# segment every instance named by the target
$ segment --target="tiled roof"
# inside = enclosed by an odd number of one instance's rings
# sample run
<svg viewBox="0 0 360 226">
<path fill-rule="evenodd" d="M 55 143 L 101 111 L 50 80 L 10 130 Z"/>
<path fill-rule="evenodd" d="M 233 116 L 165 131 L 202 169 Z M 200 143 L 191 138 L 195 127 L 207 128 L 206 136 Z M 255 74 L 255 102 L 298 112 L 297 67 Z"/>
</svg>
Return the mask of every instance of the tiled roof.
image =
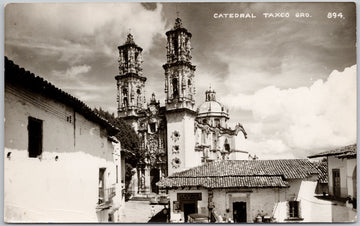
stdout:
<svg viewBox="0 0 360 226">
<path fill-rule="evenodd" d="M 349 152 L 347 153 L 342 154 L 335 156 L 338 158 L 350 158 L 348 159 L 352 158 L 356 158 L 357 157 L 357 153 L 355 152 Z"/>
<path fill-rule="evenodd" d="M 212 162 L 180 172 L 174 174 L 160 181 L 157 185 L 164 187 L 198 186 L 210 188 L 233 187 L 243 188 L 268 187 L 284 187 L 288 186 L 286 179 L 303 179 L 319 173 L 316 167 L 309 161 L 305 159 L 290 159 L 288 160 L 228 160 Z"/>
<path fill-rule="evenodd" d="M 310 161 L 306 159 L 283 159 L 279 160 L 232 160 L 218 161 L 212 162 L 193 168 L 180 172 L 174 174 L 170 177 L 207 177 L 238 176 L 280 176 L 284 176 L 285 179 L 290 179 L 307 178 L 312 174 L 316 174 L 317 172 L 316 168 L 312 165 Z"/>
<path fill-rule="evenodd" d="M 20 85 L 25 88 L 31 90 L 32 92 L 36 92 L 58 101 L 72 107 L 88 119 L 101 125 L 107 129 L 112 133 L 116 133 L 119 129 L 111 124 L 105 119 L 96 113 L 88 106 L 83 102 L 71 95 L 54 86 L 54 85 L 40 77 L 35 75 L 29 71 L 27 71 L 23 68 L 21 68 L 12 61 L 5 57 L 5 81 L 13 84 Z"/>
<path fill-rule="evenodd" d="M 340 148 L 334 149 L 327 151 L 316 154 L 307 157 L 312 158 L 320 157 L 331 156 L 337 155 L 350 156 L 356 156 L 357 150 L 357 146 L 356 144 L 352 144 L 352 145 L 345 146 Z"/>
<path fill-rule="evenodd" d="M 287 187 L 289 186 L 287 182 L 283 180 L 281 176 L 229 176 L 225 177 L 199 177 L 193 178 L 195 177 L 186 178 L 188 177 L 182 178 L 165 178 L 156 184 L 160 187 L 164 187 L 173 188 L 191 186 L 201 186 L 205 188 L 264 188 L 283 187 Z"/>
<path fill-rule="evenodd" d="M 319 173 L 318 177 L 318 181 L 321 183 L 328 183 L 328 175 L 327 166 L 327 162 L 313 162 L 312 164 L 315 166 Z"/>
</svg>

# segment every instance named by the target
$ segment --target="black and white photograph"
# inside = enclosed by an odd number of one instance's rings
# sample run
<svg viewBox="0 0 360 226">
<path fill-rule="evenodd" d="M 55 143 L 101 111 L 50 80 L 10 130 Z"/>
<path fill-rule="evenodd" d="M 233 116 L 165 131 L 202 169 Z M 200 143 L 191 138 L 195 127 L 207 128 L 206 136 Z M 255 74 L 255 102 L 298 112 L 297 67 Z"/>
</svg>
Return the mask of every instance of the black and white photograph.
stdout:
<svg viewBox="0 0 360 226">
<path fill-rule="evenodd" d="M 7 3 L 4 7 L 4 122 L 4 184 L 4 223 L 334 223 L 357 222 L 357 128 L 356 3 L 340 2 L 98 2 Z"/>
</svg>

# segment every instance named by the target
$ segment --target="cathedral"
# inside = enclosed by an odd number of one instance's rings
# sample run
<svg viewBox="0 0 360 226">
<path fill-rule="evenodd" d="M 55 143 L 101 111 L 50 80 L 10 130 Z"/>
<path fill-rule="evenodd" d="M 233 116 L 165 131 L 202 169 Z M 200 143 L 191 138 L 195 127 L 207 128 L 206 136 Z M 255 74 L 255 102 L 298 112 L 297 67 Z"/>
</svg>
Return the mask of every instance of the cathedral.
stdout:
<svg viewBox="0 0 360 226">
<path fill-rule="evenodd" d="M 167 40 L 167 61 L 163 66 L 165 77 L 164 89 L 166 95 L 165 106 L 161 106 L 154 93 L 147 104 L 144 91 L 147 78 L 143 75 L 142 66 L 142 48 L 136 44 L 132 35 L 128 34 L 126 42 L 118 47 L 119 53 L 119 74 L 115 76 L 117 84 L 117 106 L 118 116 L 131 125 L 138 134 L 141 141 L 141 147 L 146 153 L 145 163 L 139 163 L 131 184 L 134 195 L 145 195 L 159 192 L 156 183 L 161 179 L 176 172 L 200 165 L 207 162 L 223 159 L 248 159 L 248 152 L 238 149 L 236 140 L 246 139 L 247 135 L 242 125 L 238 123 L 234 128 L 230 128 L 227 124 L 230 117 L 229 110 L 216 100 L 216 92 L 210 87 L 205 93 L 205 100 L 197 109 L 195 102 L 195 88 L 194 79 L 196 67 L 191 62 L 191 39 L 192 35 L 187 29 L 183 27 L 181 19 L 176 18 L 174 28 L 166 32 Z"/>
</svg>

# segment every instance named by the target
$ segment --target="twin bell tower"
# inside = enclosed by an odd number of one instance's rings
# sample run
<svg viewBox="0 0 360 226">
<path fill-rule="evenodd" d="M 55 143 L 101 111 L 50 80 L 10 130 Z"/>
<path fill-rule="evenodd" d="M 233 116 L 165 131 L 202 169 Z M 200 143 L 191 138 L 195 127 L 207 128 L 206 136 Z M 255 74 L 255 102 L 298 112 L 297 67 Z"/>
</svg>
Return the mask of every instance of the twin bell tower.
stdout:
<svg viewBox="0 0 360 226">
<path fill-rule="evenodd" d="M 163 67 L 165 71 L 165 102 L 166 132 L 168 175 L 201 164 L 201 153 L 195 152 L 195 140 L 194 129 L 196 116 L 195 103 L 195 94 L 194 77 L 195 67 L 191 62 L 191 41 L 192 34 L 183 26 L 180 18 L 176 18 L 174 27 L 170 30 L 166 32 L 167 40 L 167 60 Z M 143 76 L 142 69 L 142 48 L 136 45 L 131 34 L 129 34 L 125 43 L 118 47 L 119 51 L 119 75 L 115 76 L 117 83 L 117 91 L 118 117 L 127 118 L 134 118 L 141 117 L 142 112 L 146 111 L 146 102 L 144 92 L 146 77 Z"/>
</svg>

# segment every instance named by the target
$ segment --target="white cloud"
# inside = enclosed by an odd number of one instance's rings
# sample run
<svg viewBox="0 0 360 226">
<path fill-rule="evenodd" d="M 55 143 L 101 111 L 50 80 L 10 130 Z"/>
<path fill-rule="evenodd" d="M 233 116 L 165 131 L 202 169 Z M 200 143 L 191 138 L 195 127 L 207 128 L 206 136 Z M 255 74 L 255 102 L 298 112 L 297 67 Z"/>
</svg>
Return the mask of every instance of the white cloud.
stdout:
<svg viewBox="0 0 360 226">
<path fill-rule="evenodd" d="M 103 96 L 113 96 L 116 94 L 112 92 L 114 87 L 107 84 L 100 83 L 96 84 L 91 84 L 93 83 L 88 82 L 87 77 L 91 71 L 92 67 L 84 64 L 85 65 L 78 65 L 72 66 L 64 70 L 52 70 L 52 76 L 54 79 L 54 84 L 57 84 L 58 87 L 80 99 L 88 104 L 91 103 L 95 103 L 100 102 L 105 103 Z M 114 97 L 110 101 L 114 100 L 116 98 Z M 93 105 L 90 107 L 94 107 Z"/>
<path fill-rule="evenodd" d="M 91 66 L 87 65 L 80 65 L 76 66 L 73 66 L 69 68 L 64 72 L 64 76 L 71 77 L 75 77 L 75 76 L 89 72 L 91 70 Z"/>
<path fill-rule="evenodd" d="M 244 126 L 249 127 L 248 131 L 254 132 L 249 134 L 248 147 L 250 152 L 266 154 L 267 152 L 272 153 L 281 151 L 282 155 L 292 151 L 294 156 L 306 157 L 309 154 L 317 150 L 321 150 L 338 146 L 347 145 L 356 142 L 356 67 L 355 65 L 340 72 L 335 70 L 331 73 L 326 81 L 318 80 L 313 83 L 310 87 L 301 87 L 293 89 L 280 89 L 274 86 L 268 86 L 250 95 L 239 94 L 235 95 L 228 95 L 221 99 L 226 105 L 231 106 L 235 110 L 247 110 L 252 112 L 254 121 L 255 122 Z"/>
<path fill-rule="evenodd" d="M 50 3 L 40 3 L 38 4 L 8 4 L 5 10 L 5 43 L 9 45 L 24 46 L 56 55 L 61 54 L 59 59 L 71 64 L 77 63 L 87 57 L 95 57 L 95 54 L 102 54 L 107 56 L 112 59 L 117 56 L 117 46 L 124 43 L 130 28 L 138 45 L 142 46 L 144 51 L 148 51 L 153 43 L 153 39 L 156 34 L 163 34 L 165 30 L 165 23 L 162 19 L 161 13 L 162 7 L 159 3 L 156 9 L 152 11 L 147 10 L 138 3 L 62 3 L 58 4 Z"/>
<path fill-rule="evenodd" d="M 242 144 L 241 149 L 241 150 L 245 150 L 247 151 L 252 155 L 256 154 L 260 159 L 290 159 L 297 158 L 295 154 L 289 151 L 289 148 L 282 140 L 278 139 L 271 139 L 259 141 L 254 141 L 250 139 L 248 139 Z"/>
</svg>

